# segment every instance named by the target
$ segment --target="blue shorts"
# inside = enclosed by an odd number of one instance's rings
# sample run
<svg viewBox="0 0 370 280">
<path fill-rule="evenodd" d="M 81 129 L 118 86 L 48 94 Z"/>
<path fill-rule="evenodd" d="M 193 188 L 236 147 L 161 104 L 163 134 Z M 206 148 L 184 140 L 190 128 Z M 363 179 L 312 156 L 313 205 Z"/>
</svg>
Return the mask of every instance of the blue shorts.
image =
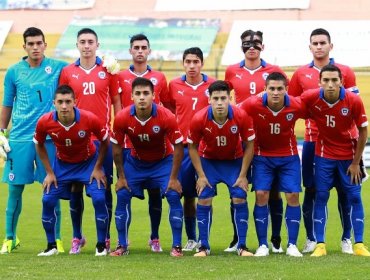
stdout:
<svg viewBox="0 0 370 280">
<path fill-rule="evenodd" d="M 124 163 L 124 170 L 128 186 L 130 188 L 132 196 L 144 199 L 144 188 L 151 189 L 160 189 L 163 197 L 166 192 L 172 168 L 173 157 L 174 156 L 170 155 L 159 161 L 153 162 L 147 162 L 139 160 L 129 155 Z"/>
<path fill-rule="evenodd" d="M 31 141 L 20 141 L 22 142 L 9 141 L 9 144 L 12 150 L 8 153 L 8 157 L 4 169 L 2 181 L 9 184 L 21 185 L 26 184 L 31 184 L 35 181 L 42 183 L 46 175 L 44 167 L 41 161 L 36 152 L 35 144 Z M 45 141 L 45 145 L 49 158 L 51 164 L 53 163 L 55 156 L 55 147 L 51 140 Z"/>
<path fill-rule="evenodd" d="M 305 141 L 303 142 L 302 157 L 302 178 L 304 187 L 309 188 L 314 188 L 315 186 L 314 173 L 314 167 L 315 147 L 315 142 L 311 142 Z"/>
<path fill-rule="evenodd" d="M 317 191 L 328 191 L 335 185 L 339 185 L 342 190 L 346 193 L 357 193 L 362 186 L 351 183 L 351 176 L 346 174 L 348 168 L 352 162 L 352 160 L 336 160 L 315 156 L 315 185 Z"/>
<path fill-rule="evenodd" d="M 188 152 L 188 148 L 184 146 L 184 155 L 180 169 L 179 175 L 179 179 L 181 183 L 183 190 L 183 196 L 187 198 L 193 198 L 197 197 L 196 184 L 196 172 L 193 166 Z"/>
<path fill-rule="evenodd" d="M 279 190 L 281 192 L 290 193 L 294 193 L 301 192 L 301 173 L 300 160 L 298 155 L 294 155 L 295 156 L 276 157 L 254 156 L 253 161 L 252 178 L 252 182 L 255 191 L 270 191 L 272 186 L 273 182 L 278 182 Z"/>
<path fill-rule="evenodd" d="M 95 166 L 98 156 L 98 152 L 96 152 L 93 157 L 85 161 L 77 163 L 70 163 L 64 162 L 56 158 L 54 162 L 53 167 L 54 173 L 57 179 L 58 187 L 57 189 L 53 184 L 50 188 L 49 194 L 44 193 L 44 195 L 53 195 L 65 200 L 70 198 L 71 187 L 72 183 L 83 183 L 86 187 L 86 192 L 87 196 L 91 196 L 92 193 L 97 192 L 105 192 L 105 188 L 101 185 L 99 189 L 97 182 L 94 178 L 90 185 L 90 177 Z"/>
<path fill-rule="evenodd" d="M 108 185 L 112 185 L 113 181 L 113 161 L 112 144 L 109 142 L 108 150 L 104 159 L 103 165 L 105 172 L 105 173 L 107 180 Z M 96 140 L 94 140 L 94 143 L 98 150 L 99 152 L 100 142 L 101 141 Z"/>
<path fill-rule="evenodd" d="M 204 199 L 208 198 L 213 197 L 217 194 L 217 183 L 224 183 L 227 185 L 231 198 L 239 198 L 246 199 L 247 193 L 242 189 L 238 187 L 233 187 L 234 184 L 239 176 L 240 171 L 242 163 L 242 158 L 237 159 L 233 160 L 214 160 L 208 159 L 201 157 L 202 167 L 207 178 L 212 188 L 206 187 L 199 196 L 199 199 Z"/>
</svg>

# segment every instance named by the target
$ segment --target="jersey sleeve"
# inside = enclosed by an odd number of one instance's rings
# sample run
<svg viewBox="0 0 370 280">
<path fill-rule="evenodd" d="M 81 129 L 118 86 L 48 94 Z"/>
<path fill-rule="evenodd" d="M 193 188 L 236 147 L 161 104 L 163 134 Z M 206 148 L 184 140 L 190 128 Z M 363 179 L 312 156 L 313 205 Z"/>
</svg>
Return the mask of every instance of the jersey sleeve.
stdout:
<svg viewBox="0 0 370 280">
<path fill-rule="evenodd" d="M 346 73 L 345 79 L 343 80 L 343 84 L 344 88 L 358 95 L 359 94 L 360 94 L 359 90 L 356 84 L 356 77 L 354 71 L 349 67 L 348 66 Z"/>
<path fill-rule="evenodd" d="M 108 138 L 109 134 L 109 133 L 105 126 L 103 125 L 98 117 L 92 113 L 89 114 L 90 122 L 90 126 L 93 133 L 97 138 L 100 141 L 104 141 Z"/>
<path fill-rule="evenodd" d="M 44 115 L 38 120 L 34 134 L 33 141 L 36 144 L 42 144 L 44 143 L 47 136 L 47 134 L 45 128 L 44 129 L 45 125 L 44 124 L 46 120 L 46 115 Z"/>
<path fill-rule="evenodd" d="M 356 98 L 354 98 L 354 104 L 353 108 L 354 116 L 354 120 L 356 124 L 357 127 L 366 127 L 368 126 L 368 122 L 364 107 L 362 100 L 358 97 Z"/>
<path fill-rule="evenodd" d="M 175 115 L 174 115 L 168 110 L 165 115 L 165 119 L 163 120 L 166 124 L 166 130 L 167 136 L 171 143 L 172 144 L 178 144 L 182 142 L 184 138 L 179 129 L 176 120 Z"/>
<path fill-rule="evenodd" d="M 62 69 L 59 79 L 59 85 L 67 85 L 69 84 L 68 73 L 67 69 L 65 68 L 63 69 Z"/>
<path fill-rule="evenodd" d="M 170 81 L 168 88 L 168 91 L 167 98 L 163 100 L 160 101 L 163 102 L 167 102 L 171 103 L 172 106 L 176 106 L 175 101 L 173 97 L 173 90 L 174 90 L 173 88 L 174 84 L 173 86 L 173 81 Z"/>
<path fill-rule="evenodd" d="M 6 73 L 4 81 L 4 94 L 3 101 L 2 105 L 8 107 L 13 107 L 14 100 L 16 96 L 16 86 L 14 82 L 15 74 L 14 68 L 10 68 Z"/>
<path fill-rule="evenodd" d="M 201 140 L 202 136 L 202 130 L 204 126 L 202 125 L 200 117 L 202 112 L 197 112 L 193 117 L 191 121 L 188 135 L 187 142 L 191 144 L 199 144 Z"/>
<path fill-rule="evenodd" d="M 233 86 L 231 82 L 230 83 L 232 73 L 230 65 L 229 68 L 228 66 L 225 72 L 225 77 L 224 79 L 225 81 L 228 85 L 231 91 L 232 89 L 233 91 Z"/>
<path fill-rule="evenodd" d="M 115 144 L 120 144 L 118 145 L 123 146 L 125 139 L 125 134 L 124 130 L 125 124 L 124 120 L 124 116 L 123 112 L 125 111 L 120 111 L 116 116 L 114 120 L 112 133 L 111 142 Z"/>
<path fill-rule="evenodd" d="M 118 79 L 118 75 L 116 75 L 108 74 L 110 75 L 109 92 L 109 94 L 112 101 L 113 99 L 113 97 L 117 96 L 119 93 L 119 88 L 120 88 Z"/>
<path fill-rule="evenodd" d="M 252 118 L 248 116 L 248 114 L 244 111 L 240 110 L 240 116 L 243 121 L 242 120 L 242 124 L 240 134 L 242 140 L 246 142 L 247 142 L 251 141 L 255 139 L 255 132 L 253 128 L 253 123 Z"/>
<path fill-rule="evenodd" d="M 169 93 L 167 81 L 165 75 L 162 75 L 162 78 L 159 86 L 161 89 L 162 90 L 158 93 L 160 102 L 168 102 L 169 100 Z"/>
<path fill-rule="evenodd" d="M 289 95 L 294 96 L 299 96 L 302 94 L 303 90 L 301 85 L 299 81 L 299 75 L 298 71 L 295 71 L 289 83 L 288 92 Z"/>
</svg>

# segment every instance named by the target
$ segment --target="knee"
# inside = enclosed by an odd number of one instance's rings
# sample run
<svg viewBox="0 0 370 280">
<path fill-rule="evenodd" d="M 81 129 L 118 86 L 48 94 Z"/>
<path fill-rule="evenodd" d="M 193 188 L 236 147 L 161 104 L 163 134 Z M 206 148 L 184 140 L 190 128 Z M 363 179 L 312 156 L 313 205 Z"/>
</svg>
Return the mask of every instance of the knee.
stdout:
<svg viewBox="0 0 370 280">
<path fill-rule="evenodd" d="M 350 205 L 361 204 L 362 202 L 361 196 L 360 192 L 355 192 L 357 193 L 351 193 L 347 195 L 348 201 Z"/>
<path fill-rule="evenodd" d="M 167 200 L 170 205 L 176 205 L 181 204 L 180 199 L 180 195 L 176 191 L 170 190 L 166 193 L 166 196 L 165 194 Z"/>
<path fill-rule="evenodd" d="M 329 198 L 329 192 L 327 191 L 317 191 L 316 194 L 316 204 L 326 204 Z"/>
<path fill-rule="evenodd" d="M 57 198 L 53 196 L 49 195 L 44 195 L 42 199 L 42 202 L 44 209 L 50 208 L 53 209 L 56 207 L 57 203 Z"/>
<path fill-rule="evenodd" d="M 269 197 L 269 192 L 265 191 L 256 191 L 256 203 L 258 206 L 262 206 L 267 205 Z"/>
<path fill-rule="evenodd" d="M 118 205 L 122 205 L 129 204 L 131 200 L 132 196 L 130 192 L 125 188 L 121 189 L 117 192 L 117 208 L 118 206 Z"/>
</svg>

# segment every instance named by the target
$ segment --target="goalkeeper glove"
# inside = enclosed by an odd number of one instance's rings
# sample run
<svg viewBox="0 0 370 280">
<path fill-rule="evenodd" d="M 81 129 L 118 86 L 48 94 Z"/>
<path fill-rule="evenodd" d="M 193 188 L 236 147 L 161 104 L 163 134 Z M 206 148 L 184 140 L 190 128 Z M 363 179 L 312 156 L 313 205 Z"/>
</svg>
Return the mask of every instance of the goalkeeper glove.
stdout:
<svg viewBox="0 0 370 280">
<path fill-rule="evenodd" d="M 7 159 L 7 153 L 10 152 L 11 148 L 10 148 L 8 140 L 6 136 L 7 136 L 7 130 L 5 129 L 0 129 L 0 156 L 5 162 Z"/>
</svg>

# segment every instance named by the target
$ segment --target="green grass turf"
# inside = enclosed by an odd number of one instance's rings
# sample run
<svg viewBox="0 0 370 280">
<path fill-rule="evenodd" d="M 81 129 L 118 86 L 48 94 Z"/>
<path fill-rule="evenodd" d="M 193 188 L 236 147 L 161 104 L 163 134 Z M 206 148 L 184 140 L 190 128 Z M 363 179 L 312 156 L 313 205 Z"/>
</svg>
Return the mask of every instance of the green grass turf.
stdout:
<svg viewBox="0 0 370 280">
<path fill-rule="evenodd" d="M 212 248 L 211 256 L 201 259 L 192 257 L 192 253 L 186 253 L 183 258 L 174 258 L 169 256 L 171 237 L 169 226 L 167 201 L 163 201 L 164 206 L 160 231 L 161 242 L 164 252 L 160 254 L 151 253 L 147 244 L 149 233 L 149 221 L 147 211 L 147 201 L 133 199 L 132 208 L 132 221 L 129 238 L 131 243 L 130 250 L 130 255 L 122 257 L 104 257 L 98 258 L 94 256 L 96 238 L 93 211 L 90 198 L 85 198 L 85 211 L 83 225 L 83 230 L 88 242 L 80 255 L 70 256 L 66 253 L 47 258 L 37 257 L 37 253 L 46 247 L 46 240 L 41 221 L 41 187 L 37 183 L 26 187 L 24 194 L 23 209 L 18 228 L 18 234 L 22 246 L 9 255 L 0 255 L 0 279 L 42 279 L 46 278 L 61 279 L 198 279 L 357 279 L 369 279 L 370 263 L 370 258 L 345 255 L 340 252 L 341 227 L 336 206 L 336 192 L 332 191 L 329 208 L 329 220 L 327 228 L 327 242 L 328 256 L 321 258 L 312 258 L 306 255 L 302 258 L 292 258 L 285 255 L 271 255 L 265 258 L 242 258 L 234 254 L 224 253 L 223 249 L 229 244 L 231 237 L 231 227 L 227 189 L 222 185 L 218 187 L 219 194 L 214 200 L 214 216 L 210 240 Z M 71 227 L 67 201 L 62 201 L 62 232 L 66 251 L 70 249 Z M 248 199 L 250 212 L 250 224 L 247 241 L 249 249 L 255 251 L 257 247 L 257 241 L 252 214 L 254 199 L 253 192 Z M 0 219 L 0 235 L 5 235 L 4 226 L 7 191 L 6 184 L 0 183 L 0 204 L 1 208 Z M 363 197 L 366 217 L 370 215 L 370 207 L 368 203 L 370 196 L 370 181 L 363 186 Z M 303 221 L 297 246 L 301 249 L 305 241 Z M 365 227 L 365 241 L 370 242 L 370 231 L 368 223 Z M 114 222 L 112 228 L 112 240 L 114 244 L 117 238 Z M 283 225 L 282 231 L 284 250 L 286 246 L 286 230 Z M 185 244 L 185 233 L 182 240 Z"/>
</svg>

